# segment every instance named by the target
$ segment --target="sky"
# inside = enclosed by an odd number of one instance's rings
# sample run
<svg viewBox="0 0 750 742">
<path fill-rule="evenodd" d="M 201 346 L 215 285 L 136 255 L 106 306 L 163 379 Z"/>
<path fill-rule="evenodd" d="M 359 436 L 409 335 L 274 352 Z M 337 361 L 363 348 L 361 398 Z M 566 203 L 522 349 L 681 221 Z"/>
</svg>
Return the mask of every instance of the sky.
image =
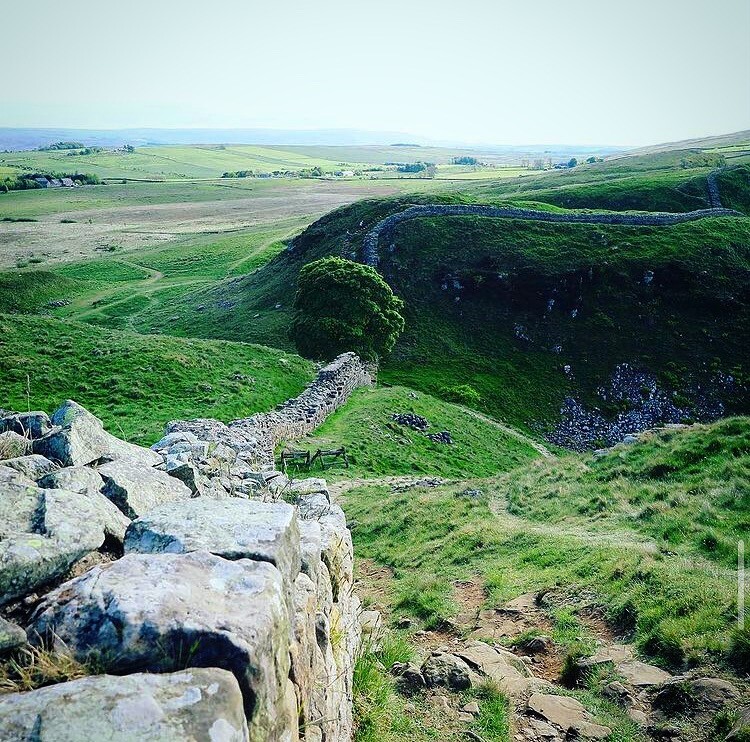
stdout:
<svg viewBox="0 0 750 742">
<path fill-rule="evenodd" d="M 0 26 L 3 30 L 3 62 L 0 68 L 0 126 L 103 128 L 151 127 L 268 128 L 296 129 L 347 128 L 409 132 L 429 139 L 478 144 L 522 144 L 541 143 L 641 145 L 750 129 L 750 0 L 353 0 L 81 0 L 0 0 Z"/>
</svg>

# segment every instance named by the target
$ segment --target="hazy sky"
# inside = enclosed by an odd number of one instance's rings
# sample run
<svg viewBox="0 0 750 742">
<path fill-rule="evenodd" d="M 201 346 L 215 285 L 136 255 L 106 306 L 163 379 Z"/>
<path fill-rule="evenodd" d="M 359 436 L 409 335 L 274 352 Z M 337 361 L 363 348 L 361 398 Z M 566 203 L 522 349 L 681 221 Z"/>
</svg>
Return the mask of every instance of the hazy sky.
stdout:
<svg viewBox="0 0 750 742">
<path fill-rule="evenodd" d="M 3 58 L 0 68 L 0 126 L 86 127 L 90 128 L 165 127 L 359 128 L 410 132 L 432 138 L 496 144 L 547 143 L 646 144 L 750 128 L 750 0 L 335 0 L 24 0 L 0 0 Z"/>
</svg>

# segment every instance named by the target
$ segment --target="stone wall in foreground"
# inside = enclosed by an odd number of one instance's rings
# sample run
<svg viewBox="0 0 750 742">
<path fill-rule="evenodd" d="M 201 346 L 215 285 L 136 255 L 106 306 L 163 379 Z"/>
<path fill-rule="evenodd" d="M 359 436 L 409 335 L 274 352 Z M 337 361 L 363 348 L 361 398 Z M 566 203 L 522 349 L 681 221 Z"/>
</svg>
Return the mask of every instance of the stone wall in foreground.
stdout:
<svg viewBox="0 0 750 742">
<path fill-rule="evenodd" d="M 24 693 L 0 695 L 0 739 L 55 741 L 91 739 L 128 740 L 346 741 L 352 737 L 352 671 L 361 636 L 359 601 L 353 591 L 353 548 L 343 511 L 331 502 L 324 479 L 289 480 L 273 468 L 273 445 L 308 433 L 370 377 L 355 355 L 345 354 L 324 369 L 303 393 L 272 411 L 226 425 L 208 420 L 169 424 L 167 435 L 150 450 L 124 443 L 105 431 L 100 421 L 73 401 L 66 402 L 50 419 L 43 413 L 0 414 L 0 451 L 16 445 L 18 454 L 0 463 L 0 654 L 32 643 L 68 653 L 100 674 Z"/>
</svg>

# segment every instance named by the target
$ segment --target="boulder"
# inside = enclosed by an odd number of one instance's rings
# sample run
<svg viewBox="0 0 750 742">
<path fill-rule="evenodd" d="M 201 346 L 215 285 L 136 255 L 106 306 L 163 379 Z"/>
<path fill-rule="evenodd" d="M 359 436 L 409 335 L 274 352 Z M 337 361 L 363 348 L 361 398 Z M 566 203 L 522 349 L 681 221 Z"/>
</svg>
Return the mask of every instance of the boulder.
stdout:
<svg viewBox="0 0 750 742">
<path fill-rule="evenodd" d="M 5 653 L 11 650 L 26 644 L 27 640 L 26 632 L 20 627 L 0 617 L 0 654 Z"/>
<path fill-rule="evenodd" d="M 125 672 L 140 671 L 169 672 L 181 667 L 218 667 L 232 671 L 242 688 L 251 741 L 284 739 L 282 731 L 296 728 L 296 720 L 288 717 L 287 681 L 290 667 L 289 660 L 290 622 L 281 574 L 272 564 L 242 559 L 232 562 L 204 551 L 185 554 L 128 554 L 114 562 L 97 566 L 49 593 L 32 618 L 32 627 L 41 637 L 52 636 L 60 651 L 68 652 L 80 660 L 97 657 L 113 670 Z"/>
<path fill-rule="evenodd" d="M 73 466 L 86 465 L 102 460 L 130 459 L 145 467 L 156 466 L 162 462 L 161 456 L 154 451 L 125 442 L 106 432 L 101 421 L 75 402 L 68 400 L 53 414 L 51 421 L 54 426 L 51 431 L 34 442 L 34 451 L 65 466 Z"/>
<path fill-rule="evenodd" d="M 0 578 L 0 605 L 31 592 L 38 586 L 60 577 L 76 562 L 102 545 L 105 539 L 105 527 L 106 515 L 87 496 L 63 490 L 41 488 L 15 470 L 0 466 Z"/>
<path fill-rule="evenodd" d="M 609 664 L 616 665 L 629 660 L 633 658 L 633 652 L 632 648 L 626 645 L 613 644 L 599 648 L 592 656 L 580 658 L 576 664 L 581 669 L 589 669 L 601 665 Z"/>
<path fill-rule="evenodd" d="M 56 470 L 57 466 L 51 461 L 41 455 L 33 454 L 0 461 L 0 466 L 8 467 L 17 471 L 22 474 L 27 478 L 35 481 Z"/>
<path fill-rule="evenodd" d="M 129 459 L 120 459 L 101 465 L 97 470 L 104 481 L 102 493 L 110 500 L 129 518 L 133 519 L 166 502 L 189 499 L 192 495 L 189 489 L 180 481 L 159 470 L 147 467 L 136 461 Z"/>
<path fill-rule="evenodd" d="M 193 668 L 185 671 L 159 675 L 137 674 L 122 676 L 101 675 L 83 678 L 27 692 L 0 696 L 0 737 L 4 740 L 34 740 L 38 742 L 88 742 L 92 740 L 106 740 L 110 742 L 203 742 L 248 742 L 248 732 L 240 689 L 234 676 L 225 670 L 214 668 Z"/>
<path fill-rule="evenodd" d="M 33 439 L 40 438 L 51 429 L 51 422 L 49 417 L 44 411 L 33 411 L 25 413 L 18 413 L 8 412 L 0 415 L 0 432 L 10 431 L 25 437 Z"/>
<path fill-rule="evenodd" d="M 95 471 L 87 467 L 70 467 L 55 471 L 39 480 L 39 486 L 46 489 L 60 489 L 75 493 L 84 497 L 97 512 L 97 519 L 101 524 L 106 535 L 111 537 L 121 544 L 130 521 L 111 501 L 100 492 L 103 482 L 101 476 Z"/>
<path fill-rule="evenodd" d="M 231 560 L 247 558 L 271 563 L 281 572 L 287 585 L 291 586 L 300 570 L 300 539 L 294 507 L 284 503 L 270 503 L 233 498 L 221 500 L 202 498 L 194 498 L 186 502 L 167 503 L 156 507 L 130 524 L 125 538 L 125 551 L 143 553 L 184 553 L 196 551 L 206 551 Z"/>
<path fill-rule="evenodd" d="M 81 466 L 58 469 L 51 473 L 46 475 L 38 480 L 38 485 L 45 488 L 58 489 L 65 489 L 76 493 L 93 492 L 91 491 L 100 492 L 103 485 L 103 481 L 100 475 L 94 470 L 88 467 Z"/>
<path fill-rule="evenodd" d="M 730 682 L 719 678 L 704 677 L 695 678 L 675 677 L 652 690 L 652 707 L 667 717 L 676 714 L 691 714 L 708 711 L 718 711 L 726 704 L 738 700 L 741 696 L 737 686 Z"/>
<path fill-rule="evenodd" d="M 191 432 L 183 431 L 185 432 L 179 432 L 169 433 L 166 435 L 156 443 L 151 446 L 151 449 L 158 452 L 168 449 L 175 444 L 184 442 L 191 443 L 198 443 L 198 438 Z"/>
<path fill-rule="evenodd" d="M 466 690 L 476 683 L 478 677 L 464 660 L 450 653 L 434 651 L 421 666 L 421 673 L 427 687 L 444 686 L 456 691 Z"/>
<path fill-rule="evenodd" d="M 533 693 L 528 700 L 528 709 L 543 720 L 555 725 L 567 733 L 571 732 L 579 737 L 591 739 L 603 739 L 613 732 L 610 728 L 593 723 L 584 706 L 574 698 L 540 693 Z"/>
</svg>

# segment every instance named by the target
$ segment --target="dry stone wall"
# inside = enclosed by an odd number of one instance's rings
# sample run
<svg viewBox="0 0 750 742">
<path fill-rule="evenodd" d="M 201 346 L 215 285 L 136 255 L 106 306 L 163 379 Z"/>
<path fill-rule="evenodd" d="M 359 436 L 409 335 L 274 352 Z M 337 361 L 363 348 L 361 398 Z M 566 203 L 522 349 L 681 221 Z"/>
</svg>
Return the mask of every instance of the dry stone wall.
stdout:
<svg viewBox="0 0 750 742">
<path fill-rule="evenodd" d="M 446 204 L 416 205 L 382 219 L 364 236 L 361 262 L 376 268 L 380 260 L 378 247 L 381 237 L 387 239 L 391 237 L 397 224 L 416 218 L 438 216 L 476 216 L 496 218 L 504 218 L 559 223 L 623 225 L 628 226 L 668 226 L 711 217 L 727 216 L 744 217 L 741 213 L 731 209 L 719 208 L 712 208 L 680 213 L 661 213 L 657 212 L 642 214 L 612 213 L 565 213 L 549 212 L 513 207 L 497 207 L 481 205 Z M 719 203 L 718 188 L 714 179 L 708 183 L 713 183 L 715 194 L 711 194 L 711 204 Z"/>
<path fill-rule="evenodd" d="M 169 423 L 166 436 L 150 450 L 128 444 L 107 433 L 98 419 L 70 400 L 49 419 L 44 413 L 0 414 L 0 437 L 23 436 L 27 453 L 0 463 L 0 609 L 0 654 L 33 643 L 65 653 L 106 673 L 37 690 L 0 696 L 0 739 L 64 742 L 83 739 L 337 742 L 351 739 L 353 669 L 361 638 L 360 604 L 353 590 L 353 548 L 343 511 L 331 501 L 324 479 L 292 481 L 273 469 L 273 447 L 312 431 L 359 386 L 371 382 L 368 371 L 354 354 L 344 354 L 324 368 L 301 395 L 274 410 L 226 425 L 212 419 Z"/>
</svg>

